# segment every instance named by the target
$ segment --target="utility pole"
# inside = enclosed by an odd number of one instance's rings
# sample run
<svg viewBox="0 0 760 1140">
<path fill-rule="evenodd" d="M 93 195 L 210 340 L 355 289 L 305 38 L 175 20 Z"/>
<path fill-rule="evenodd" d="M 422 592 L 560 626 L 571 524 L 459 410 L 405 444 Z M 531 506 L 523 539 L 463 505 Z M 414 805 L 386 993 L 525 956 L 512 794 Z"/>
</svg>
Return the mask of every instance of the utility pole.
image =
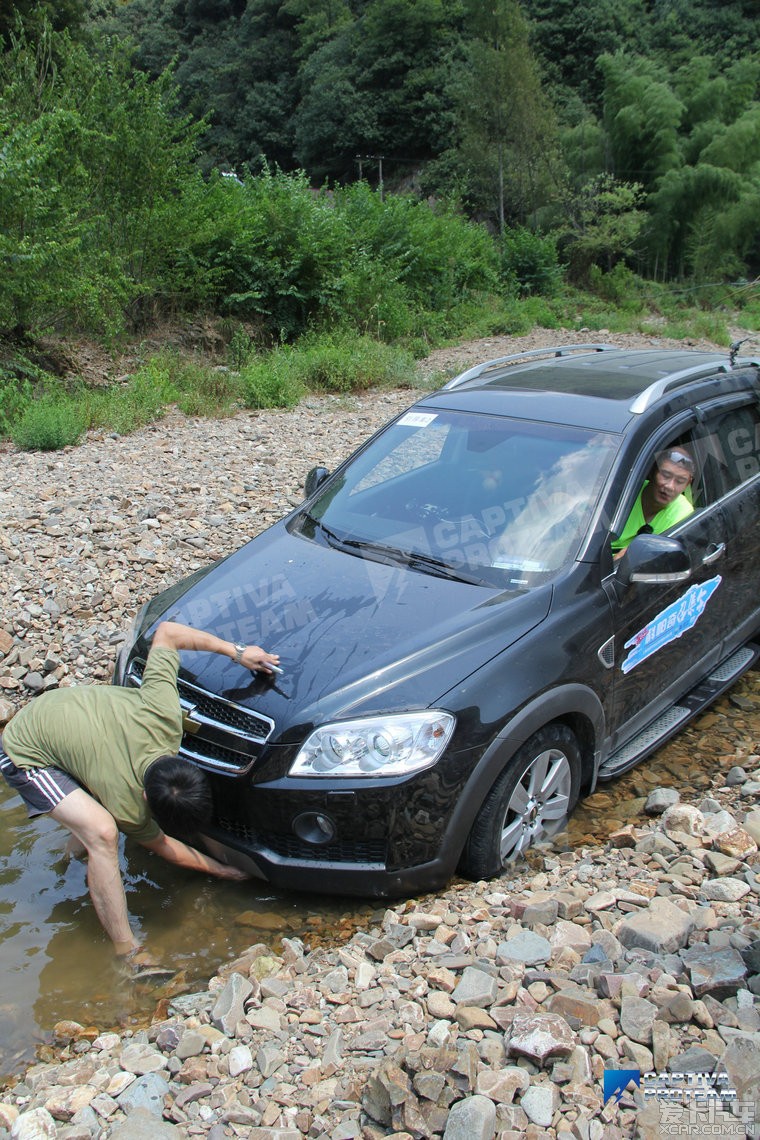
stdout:
<svg viewBox="0 0 760 1140">
<path fill-rule="evenodd" d="M 355 158 L 359 166 L 359 179 L 362 180 L 363 174 L 363 165 L 364 161 L 378 161 L 378 187 L 381 200 L 383 199 L 384 188 L 383 177 L 383 159 L 387 156 L 376 154 L 366 154 L 364 155 L 356 155 Z"/>
</svg>

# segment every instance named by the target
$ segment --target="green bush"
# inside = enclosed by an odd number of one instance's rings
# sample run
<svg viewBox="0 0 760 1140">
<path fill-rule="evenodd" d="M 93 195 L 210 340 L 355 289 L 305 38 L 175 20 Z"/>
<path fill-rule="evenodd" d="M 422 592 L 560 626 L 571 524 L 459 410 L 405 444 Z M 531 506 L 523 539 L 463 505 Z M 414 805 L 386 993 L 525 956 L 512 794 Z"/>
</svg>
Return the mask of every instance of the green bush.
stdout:
<svg viewBox="0 0 760 1140">
<path fill-rule="evenodd" d="M 413 332 L 418 316 L 405 285 L 397 279 L 395 268 L 376 259 L 365 250 L 358 250 L 355 257 L 347 262 L 327 299 L 325 313 L 320 325 L 328 327 L 333 324 L 350 328 L 379 340 L 390 342 L 404 339 Z"/>
<path fill-rule="evenodd" d="M 592 265 L 589 270 L 589 285 L 593 293 L 605 301 L 610 302 L 627 311 L 641 311 L 643 304 L 643 295 L 645 284 L 636 274 L 621 261 L 610 270 L 606 272 L 597 265 Z"/>
<path fill-rule="evenodd" d="M 229 415 L 239 408 L 243 398 L 243 386 L 238 373 L 220 368 L 204 368 L 197 366 L 192 371 L 188 371 L 183 378 L 186 382 L 196 375 L 193 383 L 180 388 L 175 399 L 178 408 L 186 415 L 204 417 Z"/>
<path fill-rule="evenodd" d="M 229 414 L 238 406 L 242 398 L 244 386 L 238 374 L 222 369 L 204 367 L 168 349 L 151 358 L 125 383 L 104 389 L 80 391 L 80 398 L 86 411 L 87 421 L 91 427 L 127 434 L 160 418 L 168 405 L 176 404 L 185 415 L 204 416 Z"/>
<path fill-rule="evenodd" d="M 209 185 L 205 193 L 214 206 L 181 256 L 188 273 L 207 282 L 211 302 L 232 319 L 260 327 L 269 340 L 291 343 L 309 330 L 347 327 L 387 342 L 418 336 L 429 316 L 444 315 L 476 295 L 498 294 L 501 288 L 496 246 L 486 230 L 446 207 L 434 208 L 412 197 L 382 196 L 364 182 L 330 194 L 315 194 L 302 174 L 266 174 L 237 185 Z"/>
<path fill-rule="evenodd" d="M 250 363 L 243 372 L 246 405 L 254 408 L 294 406 L 306 391 L 347 393 L 384 385 L 412 385 L 414 378 L 414 359 L 409 352 L 366 337 L 343 331 L 331 334 L 314 334 L 301 340 L 297 346 L 282 346 Z"/>
<path fill-rule="evenodd" d="M 239 372 L 250 362 L 255 350 L 253 338 L 241 325 L 235 325 L 227 347 L 227 359 L 231 368 Z"/>
<path fill-rule="evenodd" d="M 556 295 L 562 283 L 562 269 L 560 265 L 555 237 L 543 236 L 525 228 L 517 228 L 505 231 L 501 240 L 500 253 L 501 273 L 506 286 L 511 287 L 513 283 L 521 296 L 541 295 L 549 297 Z"/>
<path fill-rule="evenodd" d="M 290 408 L 296 406 L 305 392 L 294 365 L 292 352 L 286 348 L 281 348 L 251 362 L 242 372 L 244 403 L 252 409 L 279 408 Z"/>
<path fill-rule="evenodd" d="M 160 418 L 167 404 L 175 402 L 177 391 L 171 384 L 168 370 L 158 358 L 149 362 L 125 383 L 104 389 L 89 390 L 82 395 L 89 424 L 93 428 L 127 434 Z"/>
<path fill-rule="evenodd" d="M 34 389 L 32 383 L 28 377 L 18 375 L 15 371 L 7 371 L 0 369 L 0 436 L 8 436 L 14 423 L 16 423 L 32 401 Z"/>
<path fill-rule="evenodd" d="M 86 429 L 86 420 L 83 409 L 70 399 L 63 399 L 52 396 L 45 396 L 39 400 L 31 403 L 11 429 L 11 437 L 14 443 L 19 449 L 27 451 L 36 450 L 48 451 L 57 450 L 77 443 Z"/>
<path fill-rule="evenodd" d="M 741 323 L 748 329 L 754 331 L 760 331 L 760 302 L 746 305 L 740 312 Z"/>
<path fill-rule="evenodd" d="M 350 333 L 335 333 L 304 339 L 293 354 L 295 364 L 300 380 L 306 388 L 317 391 L 340 392 L 358 391 L 384 385 L 397 386 L 409 385 L 414 371 L 413 357 L 408 352 L 365 336 L 356 336 Z"/>
<path fill-rule="evenodd" d="M 265 174 L 239 185 L 233 184 L 217 194 L 225 209 L 216 217 L 213 231 L 202 234 L 191 245 L 193 259 L 203 263 L 215 281 L 212 299 L 222 312 L 241 321 L 260 323 L 272 341 L 293 341 L 319 315 L 346 260 L 346 234 L 330 203 L 312 192 L 305 175 Z"/>
<path fill-rule="evenodd" d="M 684 313 L 680 319 L 672 318 L 665 324 L 658 328 L 658 334 L 662 336 L 677 339 L 693 338 L 709 340 L 719 345 L 727 347 L 732 343 L 725 316 L 717 313 L 703 313 L 697 310 L 693 310 L 688 313 Z"/>
<path fill-rule="evenodd" d="M 351 240 L 351 259 L 361 254 L 391 269 L 395 280 L 402 284 L 415 307 L 434 311 L 445 310 L 474 293 L 500 291 L 497 248 L 485 227 L 467 220 L 446 203 L 431 207 L 428 203 L 409 196 L 382 196 L 362 182 L 336 192 L 334 200 L 336 210 Z"/>
</svg>

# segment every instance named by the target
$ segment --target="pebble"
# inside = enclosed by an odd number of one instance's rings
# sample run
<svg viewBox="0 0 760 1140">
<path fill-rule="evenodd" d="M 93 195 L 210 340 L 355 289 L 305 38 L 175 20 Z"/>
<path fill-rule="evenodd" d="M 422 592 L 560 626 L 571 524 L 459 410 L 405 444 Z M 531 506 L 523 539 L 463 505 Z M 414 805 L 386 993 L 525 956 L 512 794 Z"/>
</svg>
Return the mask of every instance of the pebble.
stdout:
<svg viewBox="0 0 760 1140">
<path fill-rule="evenodd" d="M 760 747 L 749 731 L 704 770 L 714 776 L 687 782 L 676 764 L 677 791 L 639 779 L 628 814 L 616 810 L 617 830 L 606 843 L 577 843 L 569 850 L 541 849 L 490 883 L 454 882 L 440 895 L 393 903 L 372 928 L 357 932 L 344 945 L 311 947 L 279 930 L 211 978 L 204 990 L 160 1002 L 151 1025 L 99 1033 L 69 1020 L 53 1055 L 0 1091 L 0 1133 L 21 1140 L 137 1140 L 141 1137 L 362 1140 L 386 1138 L 596 1140 L 648 1136 L 653 1107 L 636 1088 L 604 1105 L 602 1080 L 605 1067 L 696 1071 L 723 1065 L 742 1102 L 760 1104 L 760 861 L 760 810 L 745 790 L 760 778 Z M 22 455 L 1 444 L 0 726 L 31 693 L 59 685 L 108 680 L 129 619 L 150 595 L 235 548 L 299 501 L 307 468 L 348 454 L 364 436 L 413 401 L 414 393 L 402 390 L 348 398 L 311 397 L 293 412 L 243 413 L 221 422 L 189 420 L 177 414 L 130 437 L 90 434 L 81 447 L 58 454 Z"/>
</svg>

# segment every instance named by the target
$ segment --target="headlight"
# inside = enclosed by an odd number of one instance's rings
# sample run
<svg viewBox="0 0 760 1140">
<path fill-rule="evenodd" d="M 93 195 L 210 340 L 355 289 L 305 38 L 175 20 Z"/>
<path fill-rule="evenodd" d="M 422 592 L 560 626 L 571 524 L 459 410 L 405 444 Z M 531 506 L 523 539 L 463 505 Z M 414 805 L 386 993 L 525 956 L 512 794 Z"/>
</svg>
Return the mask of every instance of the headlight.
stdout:
<svg viewBox="0 0 760 1140">
<path fill-rule="evenodd" d="M 364 778 L 409 775 L 429 767 L 440 757 L 451 737 L 456 720 L 452 714 L 438 710 L 429 711 L 358 719 L 324 725 L 311 734 L 299 752 L 290 770 L 291 776 L 314 777 Z"/>
</svg>

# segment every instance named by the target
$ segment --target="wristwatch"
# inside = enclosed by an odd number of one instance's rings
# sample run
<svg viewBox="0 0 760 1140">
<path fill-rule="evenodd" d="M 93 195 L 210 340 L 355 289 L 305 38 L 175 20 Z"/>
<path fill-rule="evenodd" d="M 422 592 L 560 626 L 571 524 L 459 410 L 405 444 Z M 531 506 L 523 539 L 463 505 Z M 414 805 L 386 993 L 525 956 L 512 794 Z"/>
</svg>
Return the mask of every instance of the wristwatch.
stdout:
<svg viewBox="0 0 760 1140">
<path fill-rule="evenodd" d="M 242 658 L 247 648 L 247 645 L 239 643 L 234 643 L 234 651 L 235 649 L 234 661 L 239 664 L 242 662 Z"/>
</svg>

